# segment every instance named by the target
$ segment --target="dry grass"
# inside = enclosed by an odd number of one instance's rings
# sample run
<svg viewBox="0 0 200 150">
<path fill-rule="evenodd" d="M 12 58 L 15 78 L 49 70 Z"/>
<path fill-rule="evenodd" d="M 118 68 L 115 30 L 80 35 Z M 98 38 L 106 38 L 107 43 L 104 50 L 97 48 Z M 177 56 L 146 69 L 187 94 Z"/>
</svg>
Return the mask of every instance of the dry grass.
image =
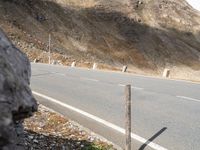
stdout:
<svg viewBox="0 0 200 150">
<path fill-rule="evenodd" d="M 66 4 L 71 6 L 74 7 L 88 8 L 95 7 L 93 6 L 97 5 L 98 2 L 95 0 L 57 0 L 57 2 L 65 6 L 66 6 Z"/>
<path fill-rule="evenodd" d="M 59 114 L 52 111 L 43 106 L 39 105 L 39 111 L 32 117 L 24 121 L 25 133 L 25 149 L 30 150 L 28 149 L 34 150 L 43 149 L 41 150 L 57 149 L 61 149 L 66 150 L 70 149 L 83 150 L 115 150 L 115 148 L 110 144 L 104 140 L 101 139 L 95 135 L 84 130 L 80 127 L 74 123 L 69 120 L 65 118 Z"/>
</svg>

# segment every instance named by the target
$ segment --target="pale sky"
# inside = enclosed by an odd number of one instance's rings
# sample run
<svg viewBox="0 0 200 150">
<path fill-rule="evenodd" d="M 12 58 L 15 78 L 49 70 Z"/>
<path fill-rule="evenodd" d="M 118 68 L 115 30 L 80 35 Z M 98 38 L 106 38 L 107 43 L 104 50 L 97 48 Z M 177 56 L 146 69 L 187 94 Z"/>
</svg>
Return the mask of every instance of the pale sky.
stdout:
<svg viewBox="0 0 200 150">
<path fill-rule="evenodd" d="M 200 0 L 187 0 L 189 4 L 193 6 L 195 8 L 200 11 Z"/>
</svg>

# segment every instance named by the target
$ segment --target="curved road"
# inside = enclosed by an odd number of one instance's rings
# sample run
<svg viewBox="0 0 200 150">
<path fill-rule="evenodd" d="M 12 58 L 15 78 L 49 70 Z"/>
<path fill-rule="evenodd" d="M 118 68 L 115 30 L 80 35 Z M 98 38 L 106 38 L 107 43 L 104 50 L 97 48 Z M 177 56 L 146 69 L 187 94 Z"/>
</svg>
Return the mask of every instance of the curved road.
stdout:
<svg viewBox="0 0 200 150">
<path fill-rule="evenodd" d="M 200 146 L 200 84 L 183 81 L 167 80 L 156 78 L 120 73 L 89 70 L 85 69 L 57 66 L 42 64 L 32 64 L 32 75 L 31 86 L 38 101 L 47 106 L 63 114 L 82 125 L 101 135 L 107 139 L 120 146 L 123 147 L 124 143 L 124 108 L 124 85 L 128 84 L 132 85 L 132 142 L 133 149 L 160 149 L 183 150 L 198 150 Z"/>
</svg>

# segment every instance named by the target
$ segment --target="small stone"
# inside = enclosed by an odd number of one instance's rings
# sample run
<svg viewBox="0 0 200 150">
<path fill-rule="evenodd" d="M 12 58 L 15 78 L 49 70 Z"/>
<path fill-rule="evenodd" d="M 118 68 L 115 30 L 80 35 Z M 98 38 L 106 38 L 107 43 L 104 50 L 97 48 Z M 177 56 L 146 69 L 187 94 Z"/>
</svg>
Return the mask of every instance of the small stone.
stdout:
<svg viewBox="0 0 200 150">
<path fill-rule="evenodd" d="M 28 138 L 32 140 L 34 137 L 32 136 L 28 136 Z"/>
<path fill-rule="evenodd" d="M 38 143 L 38 140 L 34 139 L 33 141 L 34 143 Z"/>
<path fill-rule="evenodd" d="M 85 146 L 83 144 L 79 147 L 83 148 Z"/>
</svg>

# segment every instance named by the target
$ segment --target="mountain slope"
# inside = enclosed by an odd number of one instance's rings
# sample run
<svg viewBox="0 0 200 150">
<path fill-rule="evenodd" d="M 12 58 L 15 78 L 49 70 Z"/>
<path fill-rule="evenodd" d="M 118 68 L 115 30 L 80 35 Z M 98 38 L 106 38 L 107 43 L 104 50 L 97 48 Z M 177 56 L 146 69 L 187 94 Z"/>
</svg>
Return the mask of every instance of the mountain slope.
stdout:
<svg viewBox="0 0 200 150">
<path fill-rule="evenodd" d="M 132 68 L 138 68 L 144 70 L 159 70 L 166 67 L 189 68 L 195 71 L 200 71 L 200 13 L 190 7 L 188 3 L 184 0 L 126 0 L 122 2 L 118 0 L 50 0 L 46 1 L 42 0 L 5 0 L 0 2 L 0 25 L 9 35 L 14 42 L 31 56 L 32 59 L 39 57 L 35 50 L 40 50 L 47 51 L 48 38 L 48 34 L 52 33 L 53 51 L 65 55 L 65 59 L 70 61 L 74 59 L 81 61 L 101 62 L 115 66 L 120 66 L 127 63 Z"/>
</svg>

